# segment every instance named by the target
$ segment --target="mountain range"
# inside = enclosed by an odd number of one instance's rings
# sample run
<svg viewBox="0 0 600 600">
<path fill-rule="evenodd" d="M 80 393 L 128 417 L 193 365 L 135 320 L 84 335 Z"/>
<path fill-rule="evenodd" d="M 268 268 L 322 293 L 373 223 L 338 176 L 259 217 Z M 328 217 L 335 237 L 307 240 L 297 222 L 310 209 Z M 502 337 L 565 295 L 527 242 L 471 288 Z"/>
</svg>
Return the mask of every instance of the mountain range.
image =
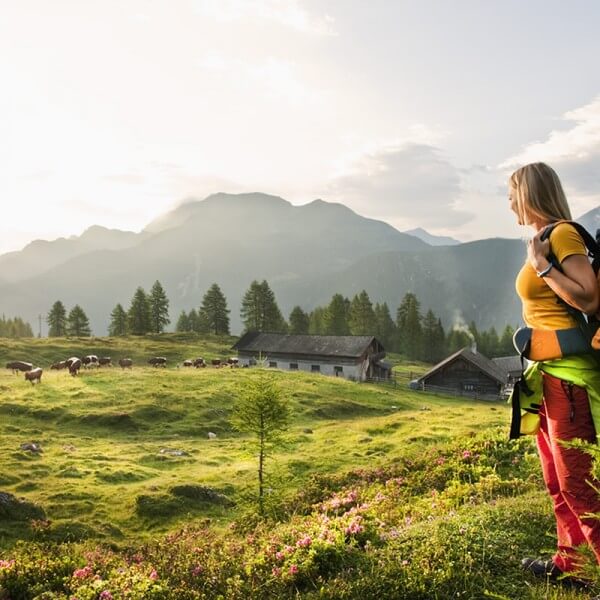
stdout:
<svg viewBox="0 0 600 600">
<path fill-rule="evenodd" d="M 387 301 L 393 313 L 406 292 L 416 292 L 424 311 L 431 307 L 447 327 L 457 322 L 474 320 L 479 327 L 514 325 L 520 321 L 520 309 L 514 290 L 514 277 L 524 260 L 525 250 L 522 240 L 490 239 L 461 244 L 453 240 L 402 233 L 384 222 L 360 216 L 344 205 L 317 200 L 298 207 L 279 197 L 260 193 L 236 194 L 217 193 L 202 200 L 189 200 L 152 222 L 140 233 L 112 230 L 96 226 L 73 238 L 32 242 L 21 251 L 0 255 L 0 313 L 20 316 L 35 324 L 40 313 L 44 318 L 54 301 L 60 299 L 68 308 L 80 303 L 88 315 L 95 335 L 106 335 L 110 312 L 118 301 L 127 308 L 137 285 L 148 290 L 156 279 L 160 280 L 169 295 L 171 320 L 175 322 L 180 311 L 198 307 L 207 288 L 217 281 L 229 301 L 232 332 L 241 332 L 239 312 L 241 298 L 253 279 L 266 279 L 275 293 L 282 312 L 287 316 L 296 303 L 306 310 L 328 303 L 334 292 L 350 296 L 366 288 L 373 302 Z M 591 230 L 600 227 L 600 207 L 578 219 Z"/>
</svg>

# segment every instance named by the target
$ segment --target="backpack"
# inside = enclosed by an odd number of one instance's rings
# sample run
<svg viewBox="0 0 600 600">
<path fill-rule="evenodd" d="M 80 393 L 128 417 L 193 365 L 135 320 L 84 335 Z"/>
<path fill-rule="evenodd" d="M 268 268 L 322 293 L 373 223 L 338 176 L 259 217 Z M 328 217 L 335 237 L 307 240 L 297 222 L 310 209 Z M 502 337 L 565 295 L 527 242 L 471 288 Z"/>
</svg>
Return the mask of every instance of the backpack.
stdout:
<svg viewBox="0 0 600 600">
<path fill-rule="evenodd" d="M 590 354 L 594 355 L 600 367 L 600 308 L 595 315 L 587 316 L 578 309 L 570 305 L 557 295 L 557 302 L 565 306 L 567 311 L 572 315 L 577 323 L 577 327 L 568 329 L 554 330 L 541 330 L 524 327 L 517 330 L 513 339 L 514 345 L 520 355 L 535 361 L 555 359 L 574 354 Z M 600 228 L 596 234 L 595 240 L 581 224 L 571 221 L 560 221 L 546 227 L 541 237 L 542 241 L 549 239 L 552 232 L 559 223 L 567 223 L 574 227 L 584 241 L 600 290 Z M 554 268 L 562 272 L 562 267 L 554 255 L 550 254 L 548 258 Z"/>
<path fill-rule="evenodd" d="M 583 333 L 597 359 L 600 359 L 600 306 L 595 314 L 591 316 L 587 316 L 576 308 L 570 305 L 557 296 L 557 301 L 565 305 L 568 311 L 576 320 L 582 333 Z M 583 240 L 588 251 L 588 255 L 591 260 L 591 265 L 596 277 L 597 284 L 600 291 L 600 229 L 597 230 L 595 239 L 581 224 L 573 221 L 562 221 L 547 226 L 541 237 L 542 241 L 549 239 L 552 232 L 559 223 L 567 223 L 574 227 Z M 562 272 L 561 266 L 552 254 L 549 258 L 555 268 Z"/>
</svg>

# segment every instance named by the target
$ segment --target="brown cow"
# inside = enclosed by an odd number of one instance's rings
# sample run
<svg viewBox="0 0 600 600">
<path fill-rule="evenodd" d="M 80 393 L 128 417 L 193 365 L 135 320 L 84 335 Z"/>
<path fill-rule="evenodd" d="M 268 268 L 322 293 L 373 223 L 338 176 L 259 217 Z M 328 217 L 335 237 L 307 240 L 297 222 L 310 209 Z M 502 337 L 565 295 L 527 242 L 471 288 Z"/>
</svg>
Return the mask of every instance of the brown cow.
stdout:
<svg viewBox="0 0 600 600">
<path fill-rule="evenodd" d="M 60 370 L 64 369 L 68 367 L 67 361 L 58 361 L 60 362 L 53 363 L 50 368 L 52 370 Z"/>
<path fill-rule="evenodd" d="M 197 368 L 203 368 L 207 366 L 205 361 L 204 358 L 200 357 L 199 357 L 193 360 L 193 366 Z"/>
<path fill-rule="evenodd" d="M 128 358 L 120 358 L 118 362 L 119 366 L 123 369 L 128 368 L 132 368 L 133 363 L 132 359 Z"/>
<path fill-rule="evenodd" d="M 111 357 L 100 357 L 99 356 L 98 361 L 99 366 L 112 366 L 112 364 Z"/>
<path fill-rule="evenodd" d="M 41 379 L 43 371 L 40 367 L 33 369 L 25 373 L 25 380 L 29 381 L 34 385 L 36 381 L 41 384 Z"/>
<path fill-rule="evenodd" d="M 216 368 L 220 368 L 221 364 L 221 360 L 219 359 L 212 359 L 210 364 Z"/>
<path fill-rule="evenodd" d="M 193 365 L 193 361 L 191 360 L 184 360 L 182 364 L 183 367 L 192 367 Z"/>
<path fill-rule="evenodd" d="M 11 361 L 6 364 L 6 368 L 12 370 L 13 374 L 20 372 L 25 372 L 29 371 L 33 369 L 33 364 L 21 361 Z"/>
</svg>

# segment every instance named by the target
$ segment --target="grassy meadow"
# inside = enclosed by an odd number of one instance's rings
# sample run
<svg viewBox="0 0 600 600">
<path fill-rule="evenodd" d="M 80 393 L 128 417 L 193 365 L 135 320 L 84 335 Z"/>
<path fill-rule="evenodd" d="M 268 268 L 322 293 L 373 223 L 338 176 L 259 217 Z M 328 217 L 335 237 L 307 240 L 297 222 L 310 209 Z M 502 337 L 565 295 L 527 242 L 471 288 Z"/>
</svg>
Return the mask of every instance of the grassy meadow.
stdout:
<svg viewBox="0 0 600 600">
<path fill-rule="evenodd" d="M 533 582 L 519 571 L 519 557 L 551 550 L 554 544 L 550 508 L 542 486 L 533 445 L 528 438 L 512 444 L 506 442 L 509 413 L 507 405 L 410 392 L 405 386 L 360 384 L 314 374 L 270 370 L 292 410 L 292 419 L 284 441 L 267 461 L 269 494 L 267 523 L 253 516 L 251 496 L 256 485 L 256 462 L 246 437 L 232 430 L 228 420 L 236 395 L 257 369 L 185 369 L 176 365 L 190 357 L 226 358 L 234 339 L 200 339 L 186 334 L 116 339 L 0 341 L 0 361 L 27 360 L 45 368 L 41 385 L 33 385 L 7 370 L 0 371 L 0 490 L 24 499 L 23 514 L 0 512 L 0 598 L 110 598 L 181 598 L 315 597 L 338 598 L 585 598 L 587 594 Z M 119 367 L 82 370 L 79 377 L 47 369 L 51 362 L 92 352 L 114 358 L 132 357 L 135 368 L 123 371 Z M 150 368 L 145 361 L 154 354 L 168 357 L 167 369 Z M 398 363 L 397 374 L 423 372 L 427 365 Z M 41 453 L 20 449 L 27 442 L 41 445 Z"/>
</svg>

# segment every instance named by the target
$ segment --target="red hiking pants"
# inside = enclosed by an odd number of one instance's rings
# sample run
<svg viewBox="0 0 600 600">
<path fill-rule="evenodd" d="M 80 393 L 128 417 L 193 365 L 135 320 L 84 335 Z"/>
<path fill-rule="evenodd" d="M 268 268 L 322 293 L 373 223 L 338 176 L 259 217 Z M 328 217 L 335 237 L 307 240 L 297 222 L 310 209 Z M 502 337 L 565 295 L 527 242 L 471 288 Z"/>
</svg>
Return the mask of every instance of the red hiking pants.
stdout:
<svg viewBox="0 0 600 600">
<path fill-rule="evenodd" d="M 591 414 L 586 390 L 544 373 L 543 378 L 543 391 L 544 397 L 541 409 L 541 428 L 536 438 L 545 482 L 553 502 L 557 526 L 558 550 L 552 560 L 561 571 L 572 571 L 576 566 L 575 548 L 588 542 L 600 564 L 600 519 L 583 517 L 586 513 L 600 513 L 600 496 L 589 484 L 599 485 L 599 481 L 592 481 L 591 472 L 592 459 L 588 454 L 580 450 L 563 447 L 558 440 L 572 440 L 576 438 L 591 442 L 596 442 L 596 434 Z"/>
</svg>

